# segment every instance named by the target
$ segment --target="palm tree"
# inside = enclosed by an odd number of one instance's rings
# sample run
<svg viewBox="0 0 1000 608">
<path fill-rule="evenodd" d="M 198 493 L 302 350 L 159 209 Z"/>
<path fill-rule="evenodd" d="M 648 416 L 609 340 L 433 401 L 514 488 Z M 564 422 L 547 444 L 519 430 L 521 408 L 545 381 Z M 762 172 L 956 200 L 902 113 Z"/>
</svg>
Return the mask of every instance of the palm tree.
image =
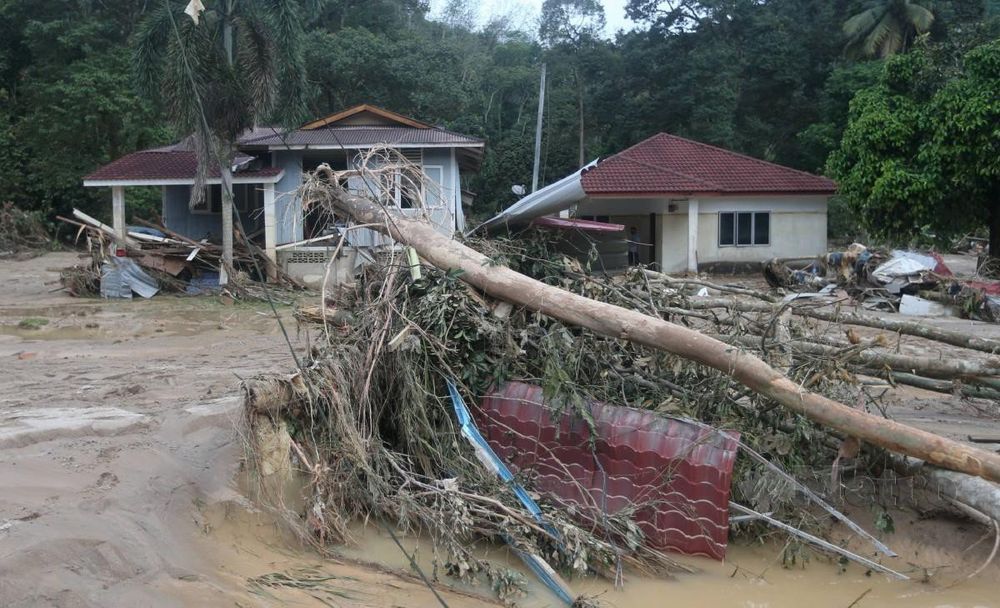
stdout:
<svg viewBox="0 0 1000 608">
<path fill-rule="evenodd" d="M 238 135 L 264 120 L 289 123 L 301 117 L 305 75 L 302 47 L 302 23 L 297 2 L 287 0 L 191 0 L 162 0 L 162 6 L 154 10 L 139 26 L 134 42 L 135 74 L 144 93 L 161 102 L 172 123 L 179 132 L 192 134 L 198 161 L 198 172 L 192 191 L 192 207 L 204 198 L 204 184 L 210 168 L 218 165 L 222 184 L 222 219 L 223 255 L 219 281 L 224 284 L 232 265 L 233 231 L 233 201 L 232 168 Z"/>
<path fill-rule="evenodd" d="M 886 57 L 906 49 L 914 37 L 929 30 L 934 20 L 934 15 L 930 9 L 909 0 L 879 0 L 872 3 L 863 11 L 850 17 L 843 25 L 843 30 L 848 37 L 847 52 L 852 57 Z"/>
</svg>

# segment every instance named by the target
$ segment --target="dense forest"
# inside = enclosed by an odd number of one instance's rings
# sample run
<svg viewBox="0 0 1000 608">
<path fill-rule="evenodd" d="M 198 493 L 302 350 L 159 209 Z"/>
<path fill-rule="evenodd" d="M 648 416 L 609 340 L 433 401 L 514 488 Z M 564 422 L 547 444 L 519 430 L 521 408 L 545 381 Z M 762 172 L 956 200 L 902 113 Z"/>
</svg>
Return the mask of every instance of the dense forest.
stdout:
<svg viewBox="0 0 1000 608">
<path fill-rule="evenodd" d="M 638 28 L 606 36 L 604 11 L 598 0 L 546 0 L 531 30 L 518 29 L 512 16 L 497 16 L 477 25 L 471 0 L 449 0 L 440 19 L 431 19 L 424 0 L 303 0 L 298 5 L 305 76 L 304 106 L 285 121 L 325 114 L 361 102 L 371 103 L 489 140 L 482 172 L 473 184 L 482 214 L 513 201 L 510 185 L 530 183 L 540 64 L 549 68 L 542 162 L 542 184 L 559 178 L 589 159 L 616 152 L 656 132 L 666 131 L 839 179 L 853 210 L 884 236 L 932 227 L 937 206 L 961 199 L 973 223 L 1000 222 L 996 81 L 1000 72 L 1000 1 L 938 0 L 932 3 L 903 0 L 630 0 L 626 11 Z M 82 189 L 80 177 L 126 152 L 178 139 L 156 95 L 142 94 L 136 75 L 135 37 L 149 13 L 169 2 L 180 16 L 186 2 L 175 0 L 0 0 L 0 199 L 52 214 L 77 206 L 107 213 L 107 194 Z M 849 232 L 848 213 L 834 214 L 831 230 Z M 969 228 L 951 214 L 947 230 Z M 939 195 L 961 183 L 958 196 Z M 157 199 L 136 193 L 129 202 Z M 910 210 L 899 202 L 918 201 Z"/>
</svg>

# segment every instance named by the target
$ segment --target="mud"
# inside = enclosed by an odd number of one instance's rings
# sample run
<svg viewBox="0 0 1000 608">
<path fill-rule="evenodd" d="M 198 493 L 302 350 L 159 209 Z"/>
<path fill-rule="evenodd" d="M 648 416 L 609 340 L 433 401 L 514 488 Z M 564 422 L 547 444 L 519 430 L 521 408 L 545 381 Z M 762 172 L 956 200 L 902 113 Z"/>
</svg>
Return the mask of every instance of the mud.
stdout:
<svg viewBox="0 0 1000 608">
<path fill-rule="evenodd" d="M 340 550 L 341 556 L 322 555 L 289 533 L 280 516 L 256 509 L 238 484 L 242 444 L 238 377 L 292 366 L 288 350 L 266 306 L 231 305 L 212 298 L 157 297 L 149 301 L 115 302 L 73 299 L 54 291 L 59 269 L 76 261 L 72 254 L 51 254 L 32 260 L 0 264 L 0 471 L 0 607 L 342 606 L 434 606 L 436 601 L 382 528 L 357 528 L 355 544 Z M 994 563 L 971 581 L 963 579 L 987 559 L 993 542 L 982 526 L 957 520 L 922 517 L 911 509 L 895 512 L 896 532 L 885 539 L 902 557 L 885 563 L 914 577 L 914 582 L 894 582 L 812 553 L 809 563 L 786 568 L 778 557 L 786 539 L 778 534 L 764 546 L 734 546 L 724 563 L 691 560 L 702 572 L 668 581 L 630 577 L 623 592 L 600 580 L 572 580 L 575 591 L 597 596 L 609 606 L 697 605 L 747 607 L 811 606 L 815 608 L 858 606 L 995 606 L 1000 567 Z M 918 399 L 900 398 L 892 413 L 935 431 L 945 426 L 954 436 L 997 424 L 993 414 L 921 391 Z M 494 605 L 469 593 L 489 594 L 487 586 L 461 587 L 442 576 L 442 593 L 451 607 Z M 403 533 L 402 544 L 433 575 L 432 552 L 426 540 Z M 522 606 L 557 606 L 557 601 L 528 577 L 532 589 Z M 295 349 L 305 349 L 307 335 L 296 332 L 289 309 L 282 309 Z M 520 568 L 504 548 L 484 544 L 478 550 Z M 43 318 L 49 321 L 35 330 L 17 327 L 24 318 Z M 849 515 L 870 521 L 869 511 L 854 507 Z"/>
</svg>

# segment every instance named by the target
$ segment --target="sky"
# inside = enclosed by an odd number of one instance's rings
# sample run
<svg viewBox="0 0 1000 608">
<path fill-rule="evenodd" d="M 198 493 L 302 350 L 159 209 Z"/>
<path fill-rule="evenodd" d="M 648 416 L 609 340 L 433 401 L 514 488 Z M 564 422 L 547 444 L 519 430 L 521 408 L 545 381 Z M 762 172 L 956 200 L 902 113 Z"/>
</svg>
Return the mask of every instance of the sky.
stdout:
<svg viewBox="0 0 1000 608">
<path fill-rule="evenodd" d="M 537 31 L 537 23 L 541 10 L 543 0 L 481 0 L 478 4 L 479 11 L 477 24 L 482 25 L 487 22 L 495 15 L 509 15 L 513 17 L 517 28 L 533 32 Z M 605 35 L 611 37 L 620 29 L 631 29 L 633 23 L 626 18 L 625 11 L 626 0 L 602 0 L 606 17 L 606 26 Z M 430 0 L 431 11 L 429 16 L 433 19 L 439 16 L 447 0 Z"/>
</svg>

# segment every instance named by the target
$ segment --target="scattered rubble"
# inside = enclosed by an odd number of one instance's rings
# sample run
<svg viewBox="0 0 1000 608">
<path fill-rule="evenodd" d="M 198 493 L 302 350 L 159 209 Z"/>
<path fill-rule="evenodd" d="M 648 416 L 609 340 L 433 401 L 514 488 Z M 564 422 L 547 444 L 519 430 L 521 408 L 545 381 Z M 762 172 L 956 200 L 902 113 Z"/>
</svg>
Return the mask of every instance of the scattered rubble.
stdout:
<svg viewBox="0 0 1000 608">
<path fill-rule="evenodd" d="M 824 292 L 831 296 L 833 286 L 843 290 L 864 308 L 870 310 L 882 310 L 915 316 L 947 316 L 954 313 L 967 318 L 1000 323 L 1000 281 L 957 278 L 936 252 L 923 253 L 898 250 L 887 251 L 870 249 L 856 242 L 842 252 L 833 252 L 798 269 L 779 259 L 769 261 L 763 268 L 763 277 L 772 288 L 788 290 L 800 297 L 807 293 Z"/>
<path fill-rule="evenodd" d="M 207 240 L 195 241 L 152 222 L 136 218 L 137 226 L 128 226 L 126 239 L 122 243 L 111 228 L 79 210 L 74 210 L 75 220 L 59 216 L 59 220 L 78 228 L 77 240 L 84 236 L 89 255 L 88 263 L 65 269 L 61 277 L 62 286 L 73 296 L 100 295 L 106 298 L 131 298 L 133 292 L 145 298 L 153 297 L 160 290 L 189 295 L 223 293 L 237 299 L 265 299 L 264 288 L 257 282 L 264 280 L 268 271 L 273 273 L 278 288 L 299 288 L 296 283 L 272 264 L 260 248 L 247 239 L 238 238 L 234 250 L 235 272 L 229 272 L 230 280 L 226 286 L 219 286 L 219 271 L 222 254 L 221 246 Z"/>
<path fill-rule="evenodd" d="M 412 246 L 425 259 L 420 266 L 398 249 L 363 270 L 354 286 L 296 314 L 300 322 L 318 326 L 318 342 L 293 375 L 264 375 L 245 381 L 245 407 L 250 428 L 283 423 L 295 468 L 305 476 L 305 507 L 289 513 L 276 494 L 269 497 L 306 539 L 321 544 L 345 540 L 352 518 L 375 519 L 391 529 L 424 531 L 434 540 L 436 569 L 463 580 L 486 578 L 504 601 L 518 597 L 520 579 L 475 556 L 471 549 L 479 538 L 509 543 L 542 580 L 554 580 L 548 570 L 570 577 L 568 585 L 554 584 L 560 598 L 576 576 L 598 575 L 621 584 L 625 569 L 664 575 L 691 570 L 668 551 L 724 555 L 727 531 L 756 538 L 775 528 L 862 565 L 904 579 L 906 575 L 822 539 L 829 518 L 806 518 L 803 498 L 848 526 L 887 557 L 892 551 L 834 509 L 824 497 L 840 497 L 850 475 L 891 476 L 898 452 L 953 469 L 956 504 L 984 508 L 978 487 L 999 476 L 997 455 L 885 419 L 881 408 L 886 389 L 898 382 L 979 399 L 1000 396 L 1000 341 L 857 311 L 854 294 L 920 291 L 947 274 L 925 260 L 853 247 L 811 269 L 770 266 L 783 289 L 807 286 L 823 297 L 787 299 L 784 293 L 668 276 L 637 267 L 615 277 L 591 272 L 584 261 L 557 253 L 560 234 L 530 229 L 515 239 L 496 238 L 460 244 L 436 233 L 422 221 L 335 190 L 336 178 L 307 183 L 311 196 Z M 701 461 L 733 476 L 710 483 L 722 532 L 693 549 L 689 525 L 705 530 L 696 503 L 706 496 L 683 483 Z M 717 437 L 741 438 L 734 460 L 725 465 L 701 441 L 662 442 L 664 431 L 642 433 L 647 418 Z M 899 333 L 961 349 L 962 356 L 944 360 L 898 350 Z M 621 462 L 640 467 L 648 457 L 674 459 L 661 479 L 618 469 Z M 250 445 L 251 464 L 273 461 L 266 449 Z M 855 326 L 878 330 L 860 335 Z"/>
</svg>

